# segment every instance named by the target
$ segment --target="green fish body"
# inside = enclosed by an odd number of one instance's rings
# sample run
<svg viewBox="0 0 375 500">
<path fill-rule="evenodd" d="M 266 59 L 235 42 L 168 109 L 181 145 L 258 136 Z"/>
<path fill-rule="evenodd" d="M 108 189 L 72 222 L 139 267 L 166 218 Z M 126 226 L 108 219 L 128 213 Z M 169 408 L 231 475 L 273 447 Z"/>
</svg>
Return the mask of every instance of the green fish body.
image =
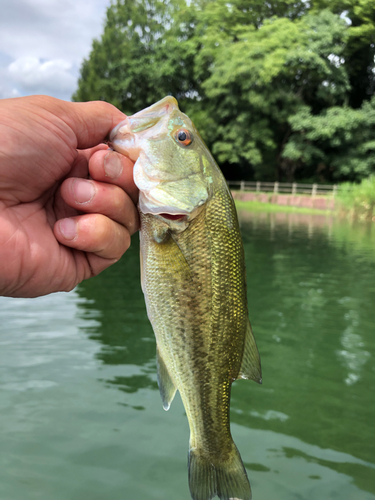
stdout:
<svg viewBox="0 0 375 500">
<path fill-rule="evenodd" d="M 180 111 L 174 98 L 167 97 L 152 106 L 128 118 L 113 130 L 110 140 L 113 148 L 137 161 L 134 168 L 134 179 L 140 190 L 139 206 L 141 221 L 141 280 L 149 317 L 156 336 L 158 381 L 164 409 L 168 411 L 177 389 L 180 393 L 190 426 L 189 471 L 189 486 L 193 500 L 210 500 L 216 495 L 222 500 L 251 500 L 251 490 L 241 458 L 231 436 L 229 416 L 231 383 L 238 378 L 252 379 L 261 384 L 260 360 L 248 317 L 244 255 L 235 206 L 225 180 L 215 162 L 189 118 Z"/>
</svg>

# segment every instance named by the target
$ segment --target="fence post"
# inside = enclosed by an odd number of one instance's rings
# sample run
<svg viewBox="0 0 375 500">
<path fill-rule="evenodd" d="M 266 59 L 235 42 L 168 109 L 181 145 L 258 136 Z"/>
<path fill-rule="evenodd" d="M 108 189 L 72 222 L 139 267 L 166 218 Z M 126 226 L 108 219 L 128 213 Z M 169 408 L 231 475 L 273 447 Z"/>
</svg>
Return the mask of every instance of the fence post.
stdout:
<svg viewBox="0 0 375 500">
<path fill-rule="evenodd" d="M 298 184 L 294 183 L 292 185 L 292 195 L 295 195 L 297 190 L 297 185 Z"/>
<path fill-rule="evenodd" d="M 257 181 L 256 184 L 256 191 L 259 192 L 260 190 L 260 185 L 261 185 L 260 181 Z"/>
<path fill-rule="evenodd" d="M 278 192 L 279 183 L 277 182 L 275 182 L 274 185 L 274 193 L 277 194 Z"/>
<path fill-rule="evenodd" d="M 313 184 L 312 187 L 312 197 L 315 197 L 317 193 L 317 184 Z"/>
<path fill-rule="evenodd" d="M 245 182 L 242 180 L 240 183 L 240 191 L 244 191 L 245 189 Z"/>
<path fill-rule="evenodd" d="M 338 187 L 336 184 L 334 185 L 333 186 L 333 197 L 335 197 L 337 195 Z"/>
</svg>

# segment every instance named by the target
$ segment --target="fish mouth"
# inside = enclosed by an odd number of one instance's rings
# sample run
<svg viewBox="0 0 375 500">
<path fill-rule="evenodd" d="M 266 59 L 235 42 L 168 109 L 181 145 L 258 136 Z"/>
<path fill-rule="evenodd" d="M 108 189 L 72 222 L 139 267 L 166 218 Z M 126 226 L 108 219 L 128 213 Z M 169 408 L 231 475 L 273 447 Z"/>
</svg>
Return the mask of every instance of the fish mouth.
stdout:
<svg viewBox="0 0 375 500">
<path fill-rule="evenodd" d="M 130 158 L 131 160 L 136 161 L 139 155 L 141 149 L 136 140 L 134 134 L 141 132 L 144 139 L 155 136 L 163 128 L 171 113 L 175 110 L 179 110 L 178 104 L 175 98 L 171 96 L 168 96 L 158 102 L 130 116 L 128 116 L 111 131 L 107 145 L 112 149 Z"/>
<path fill-rule="evenodd" d="M 185 214 L 177 214 L 159 213 L 161 214 L 156 214 L 165 219 L 171 220 L 173 221 L 180 220 L 187 217 L 187 215 Z"/>
<path fill-rule="evenodd" d="M 110 132 L 109 139 L 107 145 L 113 150 L 129 158 L 135 162 L 139 155 L 139 148 L 136 147 L 134 135 L 131 133 L 129 121 L 129 117 L 121 122 Z"/>
</svg>

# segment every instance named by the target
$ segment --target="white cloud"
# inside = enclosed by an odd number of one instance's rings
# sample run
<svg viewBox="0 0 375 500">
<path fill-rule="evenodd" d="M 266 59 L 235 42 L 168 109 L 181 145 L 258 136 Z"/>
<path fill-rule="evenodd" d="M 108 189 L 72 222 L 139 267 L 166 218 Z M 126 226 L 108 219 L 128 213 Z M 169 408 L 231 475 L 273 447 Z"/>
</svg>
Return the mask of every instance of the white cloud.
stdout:
<svg viewBox="0 0 375 500">
<path fill-rule="evenodd" d="M 62 59 L 56 59 L 43 62 L 35 57 L 21 57 L 9 65 L 8 70 L 12 80 L 16 87 L 21 88 L 24 93 L 42 93 L 53 94 L 57 96 L 74 93 L 76 85 L 76 75 L 72 75 L 72 63 Z"/>
<path fill-rule="evenodd" d="M 102 31 L 105 11 L 109 4 L 109 0 L 93 0 L 89 2 L 82 0 L 24 0 L 0 0 L 1 13 L 0 20 L 0 50 L 16 58 L 27 56 L 32 56 L 44 59 L 51 59 L 60 58 L 67 59 L 76 64 L 80 64 L 83 57 L 88 55 L 93 37 L 99 37 Z"/>
<path fill-rule="evenodd" d="M 80 68 L 83 58 L 89 55 L 93 38 L 99 38 L 103 30 L 105 13 L 110 0 L 32 0 L 0 0 L 0 98 L 33 93 L 44 93 L 69 100 L 76 87 Z"/>
</svg>

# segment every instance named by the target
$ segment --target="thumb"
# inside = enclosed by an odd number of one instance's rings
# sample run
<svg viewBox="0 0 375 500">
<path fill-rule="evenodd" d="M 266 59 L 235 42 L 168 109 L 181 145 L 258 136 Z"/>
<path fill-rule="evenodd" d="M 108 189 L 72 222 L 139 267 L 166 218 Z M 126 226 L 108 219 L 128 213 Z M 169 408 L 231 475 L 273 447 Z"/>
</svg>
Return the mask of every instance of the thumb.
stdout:
<svg viewBox="0 0 375 500">
<path fill-rule="evenodd" d="M 82 103 L 72 103 L 66 102 L 67 106 L 65 120 L 76 136 L 78 149 L 85 149 L 93 147 L 104 141 L 110 132 L 118 123 L 126 118 L 126 115 L 124 114 L 114 106 L 104 101 L 93 101 Z"/>
<path fill-rule="evenodd" d="M 42 108 L 64 122 L 69 128 L 72 133 L 69 136 L 73 142 L 72 147 L 80 149 L 85 149 L 93 147 L 104 141 L 109 133 L 118 123 L 126 118 L 124 114 L 114 106 L 104 101 L 95 101 L 80 103 L 75 103 L 62 100 L 47 96 L 38 95 L 19 99 L 23 99 L 23 106 L 29 105 L 30 109 L 35 111 L 35 107 Z"/>
</svg>

